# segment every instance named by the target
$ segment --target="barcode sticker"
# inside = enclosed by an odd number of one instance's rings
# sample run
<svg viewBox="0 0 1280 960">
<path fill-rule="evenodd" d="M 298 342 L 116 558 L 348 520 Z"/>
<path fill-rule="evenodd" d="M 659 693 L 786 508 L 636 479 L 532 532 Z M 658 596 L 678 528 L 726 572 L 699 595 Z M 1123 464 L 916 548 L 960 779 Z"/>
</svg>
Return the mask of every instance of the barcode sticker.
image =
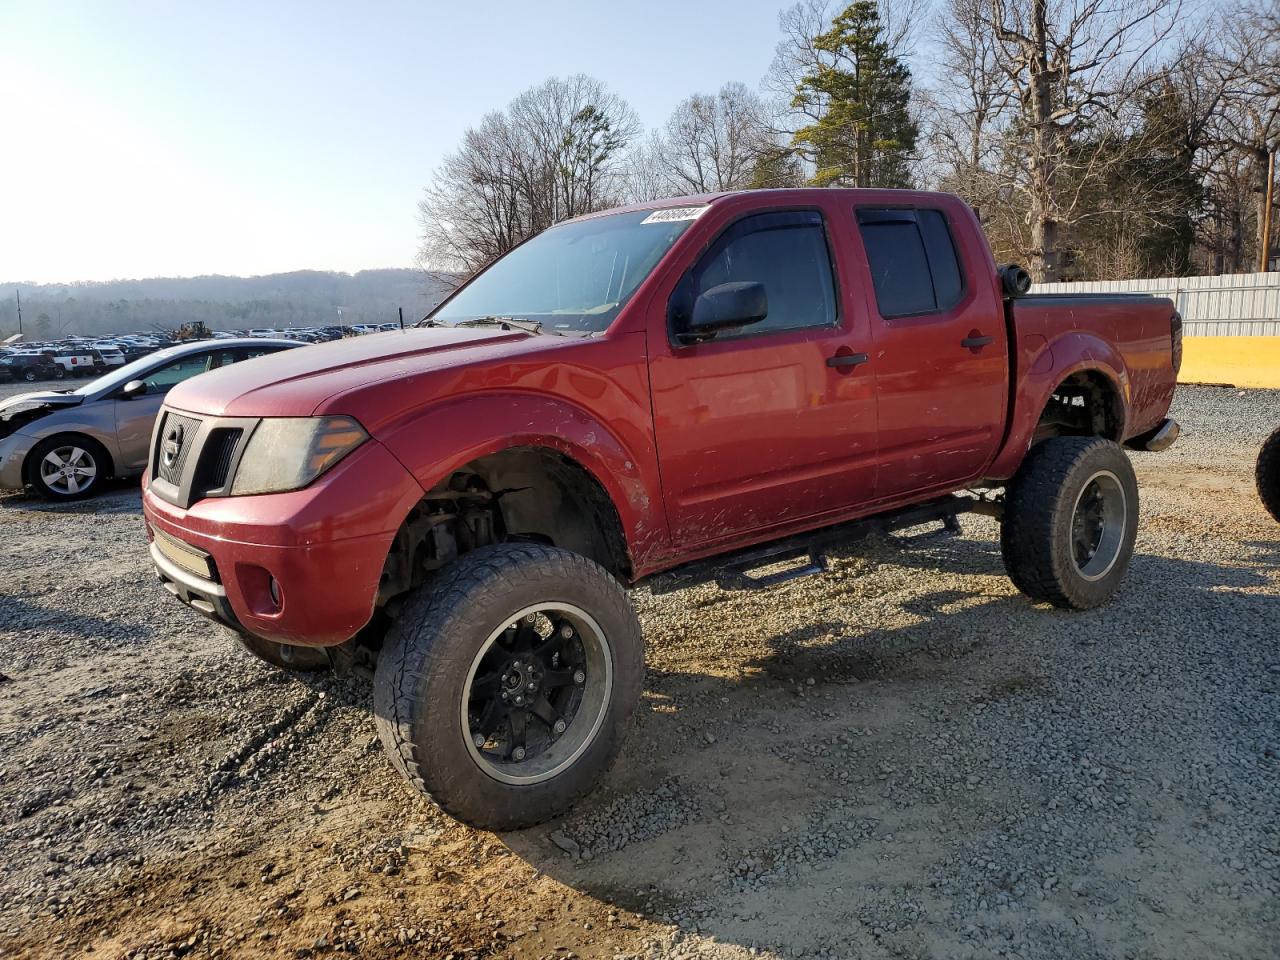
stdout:
<svg viewBox="0 0 1280 960">
<path fill-rule="evenodd" d="M 697 219 L 708 207 L 705 205 L 693 207 L 681 207 L 656 210 L 644 219 L 641 224 L 678 222 Z"/>
</svg>

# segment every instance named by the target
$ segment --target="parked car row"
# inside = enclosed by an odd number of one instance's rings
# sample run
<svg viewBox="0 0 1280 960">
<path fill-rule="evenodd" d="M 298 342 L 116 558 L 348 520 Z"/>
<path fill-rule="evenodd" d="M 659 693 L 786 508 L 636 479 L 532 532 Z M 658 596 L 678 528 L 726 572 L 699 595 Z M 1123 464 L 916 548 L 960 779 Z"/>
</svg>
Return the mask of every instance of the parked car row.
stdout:
<svg viewBox="0 0 1280 960">
<path fill-rule="evenodd" d="M 70 337 L 47 341 L 21 342 L 0 348 L 0 382 L 15 380 L 31 382 L 81 376 L 97 376 L 163 349 L 192 340 L 183 331 L 167 332 L 138 332 L 118 335 L 108 338 Z M 398 323 L 367 324 L 291 327 L 283 329 L 267 328 L 209 332 L 206 339 L 221 341 L 242 338 L 286 340 L 301 343 L 315 343 L 400 329 Z"/>
<path fill-rule="evenodd" d="M 129 335 L 119 338 L 103 339 L 72 337 L 52 341 L 20 342 L 0 349 L 0 380 L 19 380 L 62 379 L 69 376 L 95 376 L 174 343 L 169 337 Z"/>
</svg>

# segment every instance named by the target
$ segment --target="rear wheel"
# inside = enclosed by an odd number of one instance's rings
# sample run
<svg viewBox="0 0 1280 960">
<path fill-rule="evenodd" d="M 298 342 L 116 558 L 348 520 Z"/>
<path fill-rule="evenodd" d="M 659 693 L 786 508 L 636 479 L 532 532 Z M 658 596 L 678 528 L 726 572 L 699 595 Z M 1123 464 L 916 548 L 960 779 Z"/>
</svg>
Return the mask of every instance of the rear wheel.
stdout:
<svg viewBox="0 0 1280 960">
<path fill-rule="evenodd" d="M 1048 439 L 1031 450 L 1007 490 L 1001 538 L 1004 564 L 1015 585 L 1032 599 L 1065 608 L 1088 609 L 1104 603 L 1113 595 L 1127 570 L 1136 538 L 1139 501 L 1136 478 L 1130 461 L 1118 444 L 1102 438 L 1065 437 Z"/>
<path fill-rule="evenodd" d="M 29 367 L 23 371 L 23 379 L 28 382 L 34 382 L 37 378 L 36 371 L 32 368 Z"/>
<path fill-rule="evenodd" d="M 478 827 L 497 830 L 531 826 L 563 813 L 595 786 L 617 756 L 627 721 L 639 697 L 643 676 L 643 649 L 639 624 L 622 587 L 601 567 L 577 553 L 536 544 L 506 544 L 476 549 L 442 570 L 413 596 L 389 633 L 379 657 L 375 680 L 375 711 L 380 737 L 396 769 L 451 816 Z"/>
<path fill-rule="evenodd" d="M 1277 428 L 1263 445 L 1258 458 L 1256 469 L 1256 483 L 1259 496 L 1264 506 L 1276 521 L 1280 523 L 1280 428 Z"/>
<path fill-rule="evenodd" d="M 66 435 L 51 437 L 36 445 L 28 456 L 27 465 L 28 479 L 41 495 L 53 501 L 67 501 L 85 498 L 97 492 L 109 471 L 109 458 L 101 445 L 85 437 Z"/>
</svg>

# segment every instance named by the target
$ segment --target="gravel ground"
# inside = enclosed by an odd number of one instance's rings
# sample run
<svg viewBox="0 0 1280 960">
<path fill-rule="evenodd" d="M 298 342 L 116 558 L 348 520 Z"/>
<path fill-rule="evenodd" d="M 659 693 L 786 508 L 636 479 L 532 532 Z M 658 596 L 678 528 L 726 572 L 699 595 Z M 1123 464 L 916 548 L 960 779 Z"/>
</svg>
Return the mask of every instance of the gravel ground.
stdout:
<svg viewBox="0 0 1280 960">
<path fill-rule="evenodd" d="M 1135 455 L 1145 502 L 1137 554 L 1121 594 L 1105 609 L 1077 615 L 1028 604 L 1002 574 L 995 523 L 970 517 L 960 538 L 878 539 L 836 557 L 828 573 L 757 593 L 728 594 L 709 586 L 660 597 L 635 592 L 650 651 L 645 700 L 620 762 L 598 792 L 564 820 L 499 837 L 460 827 L 402 789 L 375 741 L 367 682 L 282 674 L 242 654 L 228 635 L 171 600 L 150 578 L 136 488 L 124 483 L 97 501 L 63 508 L 15 495 L 0 500 L 0 957 L 304 957 L 343 951 L 369 957 L 992 957 L 1275 958 L 1280 952 L 1280 532 L 1252 494 L 1252 458 L 1280 417 L 1280 392 L 1183 388 L 1174 407 L 1185 437 L 1166 455 Z"/>
</svg>

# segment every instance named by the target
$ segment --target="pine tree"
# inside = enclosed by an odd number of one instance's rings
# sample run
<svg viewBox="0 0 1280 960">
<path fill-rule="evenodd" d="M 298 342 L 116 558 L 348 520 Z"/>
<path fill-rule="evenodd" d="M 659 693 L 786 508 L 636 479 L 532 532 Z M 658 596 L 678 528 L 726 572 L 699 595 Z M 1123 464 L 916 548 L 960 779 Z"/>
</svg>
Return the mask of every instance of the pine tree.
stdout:
<svg viewBox="0 0 1280 960">
<path fill-rule="evenodd" d="M 904 187 L 910 185 L 908 162 L 916 143 L 917 125 L 908 111 L 912 90 L 910 69 L 891 52 L 874 0 L 858 0 L 836 16 L 828 30 L 814 38 L 814 47 L 823 57 L 798 83 L 791 106 L 819 118 L 795 132 L 792 145 L 815 166 L 811 184 L 866 187 Z"/>
</svg>

